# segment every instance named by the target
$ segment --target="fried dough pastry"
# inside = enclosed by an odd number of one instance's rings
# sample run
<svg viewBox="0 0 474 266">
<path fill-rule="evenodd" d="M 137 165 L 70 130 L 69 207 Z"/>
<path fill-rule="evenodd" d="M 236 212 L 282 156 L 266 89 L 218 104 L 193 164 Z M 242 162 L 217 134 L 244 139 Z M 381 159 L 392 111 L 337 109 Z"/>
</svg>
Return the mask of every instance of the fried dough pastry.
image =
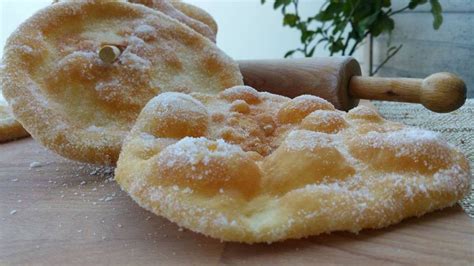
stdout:
<svg viewBox="0 0 474 266">
<path fill-rule="evenodd" d="M 1 86 L 0 87 L 0 143 L 6 142 L 18 139 L 29 136 L 29 134 L 22 126 L 19 122 L 15 120 L 10 108 L 7 103 L 4 99 Z M 0 69 L 0 78 L 3 70 L 3 64 L 1 64 Z"/>
<path fill-rule="evenodd" d="M 149 100 L 160 93 L 170 91 L 216 93 L 226 88 L 243 83 L 238 65 L 210 41 L 193 30 L 159 12 L 141 5 L 122 2 L 98 1 L 56 3 L 40 11 L 19 27 L 9 39 L 5 48 L 4 61 L 5 67 L 2 81 L 5 97 L 9 102 L 16 117 L 33 137 L 52 150 L 70 159 L 99 164 L 114 164 L 118 157 L 123 139 L 133 125 L 140 111 Z M 120 47 L 121 54 L 113 64 L 104 63 L 98 56 L 98 50 L 105 44 Z"/>
<path fill-rule="evenodd" d="M 214 42 L 216 41 L 217 25 L 210 15 L 208 13 L 201 9 L 192 5 L 171 0 L 53 0 L 53 3 L 68 2 L 91 2 L 95 1 L 110 2 L 127 2 L 141 4 L 161 12 L 181 22 Z"/>
<path fill-rule="evenodd" d="M 210 15 L 201 9 L 188 4 L 179 3 L 175 1 L 171 0 L 128 0 L 129 2 L 134 3 L 141 4 L 159 11 L 185 24 L 191 28 L 216 43 L 217 25 Z M 201 21 L 202 18 L 206 21 Z M 199 20 L 197 16 L 200 18 Z"/>
<path fill-rule="evenodd" d="M 29 136 L 28 132 L 26 131 L 18 121 L 16 121 L 9 107 L 4 103 L 0 101 L 0 143 L 9 141 Z"/>
<path fill-rule="evenodd" d="M 214 34 L 214 36 L 216 36 L 218 32 L 218 25 L 217 23 L 211 15 L 204 10 L 196 6 L 180 1 L 176 0 L 172 0 L 171 3 L 174 7 L 189 17 L 190 17 L 196 20 L 200 21 L 210 27 Z"/>
<path fill-rule="evenodd" d="M 157 96 L 145 106 L 125 143 L 119 159 L 115 179 L 141 206 L 186 228 L 224 241 L 255 242 L 271 242 L 342 230 L 356 232 L 365 228 L 381 228 L 398 222 L 405 218 L 453 205 L 469 191 L 470 171 L 467 159 L 433 132 L 412 128 L 385 120 L 368 107 L 358 107 L 347 113 L 337 110 L 328 102 L 318 97 L 305 95 L 292 99 L 267 93 L 260 93 L 248 87 L 238 86 L 223 91 L 219 95 L 167 93 Z"/>
</svg>

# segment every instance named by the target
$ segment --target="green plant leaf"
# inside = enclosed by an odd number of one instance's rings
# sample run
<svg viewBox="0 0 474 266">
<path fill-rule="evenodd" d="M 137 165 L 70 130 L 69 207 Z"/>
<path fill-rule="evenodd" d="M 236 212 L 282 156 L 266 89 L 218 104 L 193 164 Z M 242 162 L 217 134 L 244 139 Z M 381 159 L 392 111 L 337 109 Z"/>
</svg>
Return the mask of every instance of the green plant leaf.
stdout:
<svg viewBox="0 0 474 266">
<path fill-rule="evenodd" d="M 398 52 L 401 47 L 391 47 L 390 42 L 391 38 L 391 34 L 395 26 L 392 16 L 410 9 L 414 9 L 421 5 L 430 3 L 431 7 L 431 12 L 434 18 L 433 22 L 433 26 L 436 30 L 440 27 L 443 21 L 442 8 L 439 0 L 405 0 L 403 5 L 400 9 L 392 10 L 392 3 L 400 1 L 384 0 L 327 0 L 321 1 L 323 4 L 319 11 L 304 17 L 300 17 L 301 6 L 297 6 L 300 0 L 275 0 L 271 1 L 263 0 L 259 0 L 263 4 L 269 2 L 273 2 L 273 8 L 279 10 L 283 16 L 283 25 L 300 31 L 300 39 L 302 46 L 286 53 L 284 57 L 290 57 L 296 53 L 300 53 L 307 57 L 313 56 L 318 45 L 322 45 L 326 49 L 332 54 L 352 55 L 360 46 L 364 41 L 366 36 L 370 35 L 376 37 L 383 33 L 388 33 L 389 37 L 387 42 L 388 52 L 387 56 L 385 60 L 387 61 Z"/>
<path fill-rule="evenodd" d="M 313 47 L 306 56 L 308 57 L 312 57 L 315 51 L 316 47 L 316 45 L 314 46 Z"/>
<path fill-rule="evenodd" d="M 370 33 L 375 37 L 379 36 L 381 33 L 386 32 L 391 32 L 394 28 L 395 23 L 393 19 L 388 16 L 384 13 L 380 13 L 376 21 L 375 21 L 370 29 Z"/>
<path fill-rule="evenodd" d="M 288 6 L 291 2 L 291 0 L 275 0 L 273 8 L 276 9 L 277 9 L 281 6 Z"/>
<path fill-rule="evenodd" d="M 297 51 L 295 50 L 292 50 L 288 51 L 286 54 L 285 52 L 284 58 L 287 58 L 292 55 Z"/>
<path fill-rule="evenodd" d="M 440 27 L 443 21 L 442 11 L 442 7 L 439 1 L 440 0 L 430 0 L 430 3 L 432 7 L 431 10 L 431 12 L 434 18 L 433 24 L 433 28 L 437 31 Z"/>
<path fill-rule="evenodd" d="M 339 13 L 341 7 L 342 7 L 341 3 L 338 2 L 340 1 L 331 1 L 331 3 L 323 10 L 318 13 L 314 18 L 319 21 L 323 22 L 331 20 Z"/>
<path fill-rule="evenodd" d="M 283 21 L 283 25 L 287 25 L 291 27 L 294 27 L 297 23 L 299 21 L 299 17 L 295 14 L 291 14 L 285 14 Z"/>
<path fill-rule="evenodd" d="M 301 39 L 301 43 L 306 43 L 307 41 L 311 41 L 312 39 L 316 34 L 316 32 L 314 31 L 308 30 L 310 31 L 307 30 L 303 31 L 302 30 L 300 41 Z"/>
<path fill-rule="evenodd" d="M 421 5 L 427 3 L 428 0 L 410 0 L 409 5 L 408 4 L 409 9 L 414 9 L 419 5 Z"/>
<path fill-rule="evenodd" d="M 368 16 L 363 19 L 358 23 L 360 27 L 364 30 L 370 27 L 377 19 L 379 15 L 381 10 L 376 10 L 374 13 Z"/>
<path fill-rule="evenodd" d="M 335 41 L 329 46 L 329 49 L 331 53 L 336 53 L 342 50 L 344 47 L 343 39 L 341 38 L 340 38 Z"/>
</svg>

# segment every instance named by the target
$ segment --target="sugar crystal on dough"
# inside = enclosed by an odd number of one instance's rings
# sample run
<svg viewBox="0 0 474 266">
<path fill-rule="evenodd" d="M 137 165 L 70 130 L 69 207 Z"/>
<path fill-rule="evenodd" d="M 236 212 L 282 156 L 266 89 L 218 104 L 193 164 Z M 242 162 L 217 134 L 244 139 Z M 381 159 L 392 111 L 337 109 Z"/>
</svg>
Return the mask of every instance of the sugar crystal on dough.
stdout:
<svg viewBox="0 0 474 266">
<path fill-rule="evenodd" d="M 169 160 L 167 163 L 170 167 L 176 163 L 188 163 L 192 165 L 195 165 L 199 163 L 207 164 L 211 158 L 229 157 L 235 154 L 244 154 L 243 150 L 239 146 L 226 143 L 224 140 L 220 139 L 214 142 L 212 142 L 207 139 L 203 137 L 199 138 L 186 137 L 181 140 L 175 144 L 168 147 L 167 150 L 168 154 L 170 154 L 172 158 L 176 158 L 183 159 L 184 157 L 185 162 Z"/>
<path fill-rule="evenodd" d="M 296 130 L 290 132 L 285 140 L 286 147 L 291 150 L 298 150 L 313 149 L 317 147 L 333 147 L 332 141 L 333 141 L 332 136 L 324 133 L 315 132 L 306 130 Z"/>
</svg>

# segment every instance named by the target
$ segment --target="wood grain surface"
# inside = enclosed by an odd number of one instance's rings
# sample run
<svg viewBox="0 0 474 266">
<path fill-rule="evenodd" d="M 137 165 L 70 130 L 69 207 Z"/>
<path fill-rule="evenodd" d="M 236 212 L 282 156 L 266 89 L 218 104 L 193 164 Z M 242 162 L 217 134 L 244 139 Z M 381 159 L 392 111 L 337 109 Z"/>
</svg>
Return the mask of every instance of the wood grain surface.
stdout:
<svg viewBox="0 0 474 266">
<path fill-rule="evenodd" d="M 356 98 L 362 99 L 416 103 L 420 103 L 431 111 L 443 113 L 450 112 L 460 108 L 465 103 L 467 90 L 466 86 L 463 80 L 454 74 L 446 72 L 432 74 L 424 79 L 404 78 L 392 78 L 370 77 L 355 76 L 350 79 L 349 88 L 350 94 Z"/>
<path fill-rule="evenodd" d="M 349 83 L 352 77 L 361 75 L 361 70 L 358 62 L 353 57 L 313 57 L 315 58 L 282 59 L 260 60 L 246 60 L 238 61 L 240 69 L 244 78 L 244 83 L 249 86 L 261 91 L 265 91 L 286 96 L 292 98 L 305 94 L 316 95 L 329 101 L 338 109 L 346 111 L 358 105 L 359 100 L 349 96 Z"/>
<path fill-rule="evenodd" d="M 175 225 L 140 208 L 112 181 L 112 169 L 102 168 L 69 161 L 47 151 L 33 140 L 30 138 L 0 145 L 0 265 L 33 264 L 53 265 L 62 264 L 86 265 L 107 264 L 129 265 L 172 264 L 259 264 L 286 265 L 328 263 L 343 263 L 354 264 L 377 263 L 474 264 L 474 222 L 458 206 L 417 218 L 409 219 L 397 225 L 381 230 L 365 230 L 357 235 L 343 232 L 272 244 L 249 245 L 233 243 L 225 243 L 179 228 Z"/>
</svg>

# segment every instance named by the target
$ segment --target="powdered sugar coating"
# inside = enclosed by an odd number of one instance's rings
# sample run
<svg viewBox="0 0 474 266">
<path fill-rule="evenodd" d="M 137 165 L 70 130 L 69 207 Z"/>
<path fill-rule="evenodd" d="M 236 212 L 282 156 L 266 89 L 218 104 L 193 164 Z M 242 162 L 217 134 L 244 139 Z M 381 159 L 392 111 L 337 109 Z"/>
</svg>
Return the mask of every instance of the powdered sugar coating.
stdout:
<svg viewBox="0 0 474 266">
<path fill-rule="evenodd" d="M 164 151 L 171 159 L 164 161 L 170 168 L 178 164 L 184 164 L 195 165 L 201 163 L 207 165 L 212 158 L 218 159 L 221 158 L 231 157 L 235 155 L 243 155 L 244 153 L 240 147 L 236 145 L 227 144 L 223 139 L 219 139 L 212 143 L 211 143 L 205 138 L 196 138 L 186 137 L 175 144 L 167 147 Z M 185 160 L 183 161 L 175 160 L 179 158 Z"/>
<path fill-rule="evenodd" d="M 218 32 L 218 27 L 217 23 L 211 15 L 204 10 L 196 6 L 183 2 L 179 0 L 175 0 L 171 1 L 171 3 L 174 7 L 186 15 L 205 24 L 211 29 L 214 34 L 214 36 L 216 36 Z"/>
<path fill-rule="evenodd" d="M 29 133 L 24 129 L 20 123 L 16 121 L 10 109 L 7 104 L 0 101 L 0 143 L 9 141 L 29 136 Z"/>
<path fill-rule="evenodd" d="M 196 91 L 216 93 L 228 87 L 242 84 L 242 78 L 237 64 L 216 47 L 211 41 L 177 21 L 159 12 L 141 5 L 131 4 L 124 1 L 69 1 L 52 5 L 40 11 L 24 23 L 13 33 L 6 46 L 4 59 L 5 69 L 2 79 L 5 95 L 18 119 L 34 137 L 44 145 L 63 156 L 76 160 L 100 164 L 114 164 L 118 157 L 122 143 L 140 111 L 149 100 L 160 93 L 171 91 L 189 92 Z M 111 64 L 107 64 L 98 57 L 98 52 L 104 44 L 117 46 L 121 51 L 119 58 Z"/>
<path fill-rule="evenodd" d="M 327 134 L 310 131 L 302 130 L 295 130 L 290 132 L 283 143 L 287 149 L 292 150 L 313 150 L 317 147 L 330 147 L 334 146 L 333 141 L 333 137 Z"/>
<path fill-rule="evenodd" d="M 196 7 L 188 5 L 184 5 L 176 4 L 177 0 L 128 0 L 128 2 L 146 5 L 148 7 L 155 9 L 188 26 L 197 32 L 208 38 L 214 42 L 216 41 L 217 30 L 213 30 L 212 25 L 210 26 L 200 20 L 195 18 L 195 16 L 189 16 L 189 9 L 192 8 L 194 15 L 197 11 L 202 17 L 203 10 L 196 11 Z"/>
<path fill-rule="evenodd" d="M 386 121 L 375 112 L 361 108 L 348 114 L 335 110 L 324 101 L 312 96 L 290 99 L 240 87 L 226 90 L 218 96 L 196 93 L 189 96 L 202 104 L 211 118 L 205 134 L 199 137 L 186 137 L 182 139 L 163 139 L 157 134 L 150 138 L 153 143 L 162 142 L 150 151 L 142 141 L 146 126 L 152 121 L 161 119 L 162 113 L 153 112 L 157 99 L 153 100 L 144 108 L 124 146 L 116 172 L 116 180 L 142 206 L 177 223 L 181 226 L 222 240 L 252 243 L 277 241 L 342 230 L 356 232 L 365 228 L 379 228 L 398 222 L 407 217 L 416 216 L 452 205 L 470 190 L 470 169 L 465 157 L 434 133 Z M 287 115 L 296 114 L 300 122 L 279 120 L 282 109 Z M 242 112 L 234 107 L 237 101 L 245 102 L 250 110 Z M 173 93 L 168 101 L 181 97 L 179 93 Z M 249 95 L 258 102 L 247 102 Z M 305 127 L 305 120 L 312 127 Z"/>
<path fill-rule="evenodd" d="M 177 20 L 193 29 L 214 42 L 216 41 L 217 25 L 211 16 L 204 11 L 192 5 L 181 3 L 176 0 L 99 0 L 80 0 L 83 2 L 87 2 L 92 3 L 97 1 L 122 2 L 126 3 L 127 2 L 141 4 L 161 12 L 170 17 Z M 137 32 L 148 34 L 153 30 L 144 26 L 137 28 Z M 78 2 L 78 0 L 54 0 L 53 3 L 74 2 Z M 74 14 L 74 11 L 70 11 L 70 14 Z M 205 18 L 203 22 L 202 16 Z"/>
</svg>

